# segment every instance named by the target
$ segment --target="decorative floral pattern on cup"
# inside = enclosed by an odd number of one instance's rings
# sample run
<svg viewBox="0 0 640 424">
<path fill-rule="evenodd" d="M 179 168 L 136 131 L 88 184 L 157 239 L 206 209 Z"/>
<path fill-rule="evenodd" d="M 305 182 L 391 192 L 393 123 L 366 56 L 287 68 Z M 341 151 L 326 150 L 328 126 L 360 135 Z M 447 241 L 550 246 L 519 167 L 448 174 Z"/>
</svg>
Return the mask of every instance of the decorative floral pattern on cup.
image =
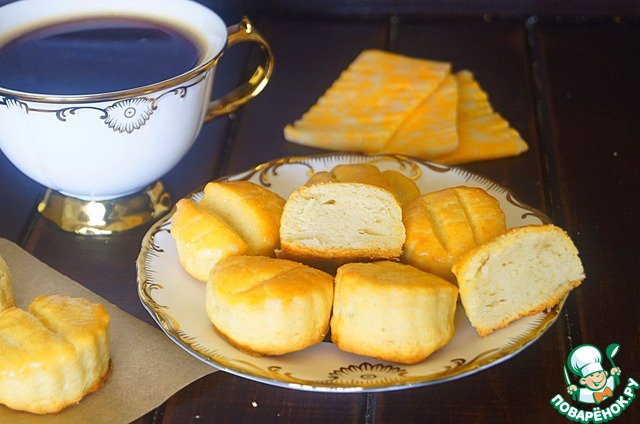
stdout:
<svg viewBox="0 0 640 424">
<path fill-rule="evenodd" d="M 134 98 L 117 102 L 105 109 L 107 116 L 104 122 L 113 130 L 121 133 L 125 132 L 130 133 L 142 127 L 150 117 L 155 109 L 154 100 L 146 98 Z"/>
</svg>

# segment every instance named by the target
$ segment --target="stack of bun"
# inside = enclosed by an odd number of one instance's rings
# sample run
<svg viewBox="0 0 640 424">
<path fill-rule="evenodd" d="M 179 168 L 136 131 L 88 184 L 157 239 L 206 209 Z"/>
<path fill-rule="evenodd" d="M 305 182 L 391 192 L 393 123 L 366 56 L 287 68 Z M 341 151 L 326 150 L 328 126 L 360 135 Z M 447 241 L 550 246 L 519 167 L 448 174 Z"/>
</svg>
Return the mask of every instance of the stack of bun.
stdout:
<svg viewBox="0 0 640 424">
<path fill-rule="evenodd" d="M 563 231 L 551 226 L 531 226 L 507 231 L 505 215 L 498 200 L 481 188 L 460 186 L 422 194 L 411 179 L 396 171 L 381 171 L 373 164 L 349 164 L 314 174 L 305 184 L 294 191 L 286 201 L 269 200 L 273 206 L 254 213 L 265 226 L 246 224 L 255 234 L 278 233 L 262 251 L 234 243 L 220 227 L 235 228 L 231 217 L 245 216 L 258 206 L 231 200 L 227 215 L 212 211 L 226 196 L 237 197 L 240 185 L 224 190 L 219 182 L 219 197 L 187 204 L 198 211 L 196 225 L 185 218 L 184 203 L 177 210 L 172 229 L 180 252 L 203 257 L 199 279 L 207 279 L 206 309 L 216 331 L 238 348 L 253 355 L 278 355 L 303 349 L 322 340 L 330 329 L 332 342 L 341 350 L 407 364 L 420 362 L 450 341 L 454 333 L 454 317 L 459 294 L 472 326 L 483 336 L 521 316 L 533 314 L 556 304 L 585 278 L 576 249 Z M 237 237 L 249 246 L 247 235 Z M 243 190 L 253 183 L 244 182 Z M 536 290 L 523 290 L 526 285 Z"/>
<path fill-rule="evenodd" d="M 85 396 L 101 387 L 110 372 L 110 336 L 109 331 L 110 317 L 103 305 L 92 303 L 85 299 L 63 295 L 46 295 L 35 298 L 26 311 L 5 302 L 5 308 L 0 313 L 0 403 L 13 409 L 39 414 L 55 413 L 78 402 Z M 13 298 L 8 283 L 10 274 L 0 257 L 0 284 L 4 299 Z"/>
</svg>

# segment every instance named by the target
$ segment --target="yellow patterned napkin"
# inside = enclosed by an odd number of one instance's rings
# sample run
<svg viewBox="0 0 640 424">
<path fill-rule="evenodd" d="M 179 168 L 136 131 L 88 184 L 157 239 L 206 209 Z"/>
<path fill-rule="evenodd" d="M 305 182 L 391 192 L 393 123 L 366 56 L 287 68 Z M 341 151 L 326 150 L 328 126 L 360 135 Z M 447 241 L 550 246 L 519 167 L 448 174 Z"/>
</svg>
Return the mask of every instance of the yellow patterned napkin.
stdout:
<svg viewBox="0 0 640 424">
<path fill-rule="evenodd" d="M 502 116 L 494 112 L 485 93 L 469 71 L 461 71 L 453 74 L 449 63 L 413 58 L 378 50 L 364 50 L 309 110 L 299 119 L 283 128 L 286 141 L 325 149 L 371 153 L 399 153 L 447 164 L 455 164 L 517 155 L 529 149 L 527 144 Z"/>
<path fill-rule="evenodd" d="M 449 153 L 433 158 L 437 162 L 450 165 L 482 160 L 496 159 L 503 157 L 514 156 L 526 151 L 528 147 L 526 143 L 515 129 L 511 128 L 508 122 L 501 116 L 493 111 L 487 95 L 469 71 L 461 71 L 455 74 L 455 79 L 457 83 L 459 100 L 457 110 L 457 124 L 459 143 L 458 148 Z"/>
<path fill-rule="evenodd" d="M 359 55 L 309 111 L 291 125 L 285 127 L 284 132 L 287 140 L 316 147 L 338 150 L 359 151 L 373 153 L 381 150 L 406 118 L 427 96 L 438 88 L 450 71 L 450 64 L 410 58 L 377 50 L 367 50 Z"/>
</svg>

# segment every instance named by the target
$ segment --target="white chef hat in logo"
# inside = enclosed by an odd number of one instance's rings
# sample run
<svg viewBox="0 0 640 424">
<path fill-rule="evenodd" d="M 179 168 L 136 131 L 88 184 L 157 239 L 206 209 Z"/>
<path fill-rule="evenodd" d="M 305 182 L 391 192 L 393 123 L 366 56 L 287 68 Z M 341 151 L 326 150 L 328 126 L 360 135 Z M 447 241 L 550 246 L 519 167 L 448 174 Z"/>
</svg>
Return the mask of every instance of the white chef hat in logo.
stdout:
<svg viewBox="0 0 640 424">
<path fill-rule="evenodd" d="M 595 346 L 587 345 L 581 345 L 574 349 L 570 354 L 568 358 L 568 363 L 569 367 L 573 373 L 581 377 L 585 377 L 597 371 L 603 371 L 603 368 L 601 364 L 602 358 L 602 354 Z"/>
</svg>

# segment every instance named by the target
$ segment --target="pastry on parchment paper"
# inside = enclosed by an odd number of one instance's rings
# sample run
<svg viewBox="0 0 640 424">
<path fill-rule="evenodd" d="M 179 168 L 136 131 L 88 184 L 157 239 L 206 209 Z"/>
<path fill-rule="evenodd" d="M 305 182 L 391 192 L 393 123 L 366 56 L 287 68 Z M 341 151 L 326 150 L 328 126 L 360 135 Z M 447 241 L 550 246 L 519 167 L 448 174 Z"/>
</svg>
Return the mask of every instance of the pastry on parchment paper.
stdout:
<svg viewBox="0 0 640 424">
<path fill-rule="evenodd" d="M 0 255 L 0 312 L 5 309 L 16 305 L 15 304 L 11 283 L 11 273 L 4 259 Z"/>
<path fill-rule="evenodd" d="M 16 307 L 11 307 L 0 312 L 0 402 L 10 408 L 40 414 L 57 412 L 78 402 L 86 395 L 100 388 L 110 372 L 110 335 L 109 331 L 110 317 L 103 305 L 90 302 L 83 298 L 76 298 L 63 295 L 45 295 L 35 299 L 26 311 Z"/>
</svg>

